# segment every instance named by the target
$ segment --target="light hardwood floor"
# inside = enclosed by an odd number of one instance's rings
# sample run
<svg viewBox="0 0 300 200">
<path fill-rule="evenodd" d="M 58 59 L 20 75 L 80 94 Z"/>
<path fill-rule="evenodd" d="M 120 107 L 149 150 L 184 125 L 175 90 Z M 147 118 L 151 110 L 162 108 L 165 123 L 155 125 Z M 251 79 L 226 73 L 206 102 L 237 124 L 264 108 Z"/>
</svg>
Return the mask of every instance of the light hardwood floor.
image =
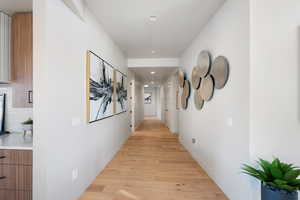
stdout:
<svg viewBox="0 0 300 200">
<path fill-rule="evenodd" d="M 129 139 L 113 159 L 99 175 L 82 196 L 79 200 L 228 200 L 222 192 L 216 185 L 207 175 L 190 155 L 181 145 L 175 135 L 171 134 L 167 128 L 158 120 L 145 120 L 140 127 Z"/>
</svg>

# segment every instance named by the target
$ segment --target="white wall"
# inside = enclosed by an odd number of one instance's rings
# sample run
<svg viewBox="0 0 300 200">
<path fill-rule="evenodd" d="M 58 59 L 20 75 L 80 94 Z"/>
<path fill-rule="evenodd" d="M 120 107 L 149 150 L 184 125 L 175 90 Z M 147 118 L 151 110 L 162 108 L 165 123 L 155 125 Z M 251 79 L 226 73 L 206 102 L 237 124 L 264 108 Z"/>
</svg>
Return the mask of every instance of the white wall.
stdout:
<svg viewBox="0 0 300 200">
<path fill-rule="evenodd" d="M 146 117 L 153 116 L 151 117 L 157 116 L 157 94 L 156 90 L 158 90 L 154 87 L 152 88 L 148 87 L 150 88 L 144 88 L 144 93 L 151 93 L 152 95 L 152 100 L 150 104 L 144 104 L 144 116 Z"/>
<path fill-rule="evenodd" d="M 172 133 L 178 133 L 178 115 L 179 113 L 177 109 L 176 108 L 176 91 L 178 87 L 177 80 L 178 80 L 176 74 L 172 74 L 168 79 L 163 86 L 164 90 L 163 91 L 165 95 L 164 96 L 165 110 L 164 108 L 165 118 L 165 122 L 167 126 Z"/>
<path fill-rule="evenodd" d="M 138 80 L 137 79 L 135 74 L 133 71 L 129 70 L 128 73 L 130 74 L 130 78 L 131 86 L 130 85 L 131 94 L 129 94 L 131 98 L 132 99 L 129 99 L 131 103 L 131 108 L 132 112 L 131 117 L 132 131 L 135 131 L 144 119 L 144 85 Z"/>
<path fill-rule="evenodd" d="M 159 89 L 159 92 L 160 96 L 159 94 L 160 99 L 159 97 L 160 101 L 160 107 L 159 107 L 161 111 L 160 114 L 160 120 L 165 123 L 166 123 L 165 114 L 165 96 L 164 87 L 162 84 Z"/>
<path fill-rule="evenodd" d="M 161 102 L 162 104 L 161 99 L 161 86 L 157 86 L 156 91 L 156 95 L 157 103 L 156 108 L 157 118 L 160 120 L 162 120 L 162 115 L 161 117 L 162 113 L 162 107 Z"/>
<path fill-rule="evenodd" d="M 135 124 L 134 107 L 134 96 L 135 90 L 134 92 L 135 77 L 134 73 L 132 71 L 128 70 L 127 76 L 128 80 L 127 90 L 128 102 L 128 108 L 130 115 L 130 119 L 131 131 L 134 132 L 135 128 Z"/>
<path fill-rule="evenodd" d="M 8 87 L 2 87 L 4 88 L 0 88 L 0 93 L 5 93 L 6 95 L 6 109 L 5 127 L 7 131 L 14 132 L 23 132 L 21 123 L 28 119 L 29 118 L 33 118 L 33 109 L 31 108 L 14 108 L 12 105 L 12 88 Z"/>
<path fill-rule="evenodd" d="M 135 106 L 134 110 L 135 120 L 135 128 L 137 128 L 141 123 L 144 119 L 144 85 L 140 82 L 136 80 L 135 81 Z"/>
<path fill-rule="evenodd" d="M 256 159 L 260 157 L 271 159 L 276 156 L 287 162 L 295 163 L 296 165 L 300 166 L 299 146 L 300 136 L 300 35 L 299 27 L 300 23 L 300 2 L 297 0 L 281 1 L 263 0 L 251 0 L 251 80 L 251 113 L 250 117 L 251 125 L 251 158 Z M 258 191 L 254 195 L 253 200 L 260 199 Z M 253 185 L 259 185 L 256 181 Z"/>
<path fill-rule="evenodd" d="M 65 200 L 78 199 L 79 196 L 111 159 L 130 134 L 128 112 L 107 119 L 90 124 L 86 124 L 85 65 L 86 52 L 89 48 L 123 72 L 127 73 L 126 61 L 123 54 L 99 24 L 91 13 L 86 10 L 84 22 L 81 20 L 66 7 L 61 0 L 34 0 L 34 116 L 35 122 L 34 127 L 35 131 L 34 144 L 34 200 Z M 72 181 L 72 170 L 78 168 L 78 180 Z"/>
<path fill-rule="evenodd" d="M 207 24 L 197 38 L 181 57 L 181 65 L 188 75 L 189 79 L 193 68 L 195 66 L 198 54 L 202 50 L 209 50 L 214 56 L 223 55 L 227 57 L 230 63 L 230 75 L 228 83 L 224 89 L 216 91 L 213 99 L 205 104 L 202 111 L 196 110 L 193 100 L 194 91 L 193 90 L 189 102 L 188 110 L 180 111 L 179 124 L 180 141 L 188 149 L 209 175 L 221 188 L 226 194 L 230 200 L 246 200 L 250 199 L 250 188 L 248 178 L 240 173 L 241 164 L 249 161 L 249 1 L 231 0 L 227 0 L 223 6 Z M 196 138 L 196 144 L 192 145 L 192 138 Z M 232 118 L 233 125 L 229 126 Z"/>
</svg>

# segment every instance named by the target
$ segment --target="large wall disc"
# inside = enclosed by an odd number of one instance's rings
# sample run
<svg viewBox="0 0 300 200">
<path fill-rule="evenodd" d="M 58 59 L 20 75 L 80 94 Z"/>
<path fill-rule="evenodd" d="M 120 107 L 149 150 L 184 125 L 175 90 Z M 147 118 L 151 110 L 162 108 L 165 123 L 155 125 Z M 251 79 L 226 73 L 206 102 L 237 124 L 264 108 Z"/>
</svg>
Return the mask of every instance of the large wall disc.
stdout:
<svg viewBox="0 0 300 200">
<path fill-rule="evenodd" d="M 229 64 L 227 59 L 223 56 L 218 56 L 214 61 L 212 65 L 211 74 L 213 76 L 215 84 L 215 88 L 220 89 L 222 89 L 225 85 L 228 79 L 229 75 Z"/>
<path fill-rule="evenodd" d="M 203 51 L 199 53 L 197 65 L 200 69 L 200 72 L 199 73 L 202 78 L 207 76 L 209 73 L 211 65 L 211 56 L 209 52 L 207 51 Z"/>
<path fill-rule="evenodd" d="M 200 67 L 196 66 L 195 66 L 192 71 L 192 86 L 194 89 L 198 89 L 200 85 L 201 79 L 201 75 L 200 71 L 201 71 Z"/>
<path fill-rule="evenodd" d="M 200 89 L 199 88 L 200 96 L 204 99 L 202 100 L 208 101 L 212 98 L 214 90 L 214 83 L 213 79 L 210 74 L 209 76 L 206 77 L 201 80 Z"/>
<path fill-rule="evenodd" d="M 182 89 L 184 87 L 185 77 L 185 76 L 184 72 L 180 71 L 178 73 L 178 77 L 179 85 Z"/>
<path fill-rule="evenodd" d="M 183 96 L 187 97 L 185 98 L 188 99 L 190 95 L 190 82 L 187 80 L 185 80 L 183 91 Z"/>
<path fill-rule="evenodd" d="M 194 99 L 195 107 L 199 110 L 201 110 L 202 109 L 204 104 L 204 100 L 202 98 L 200 94 L 200 90 L 195 90 L 194 95 Z"/>
</svg>

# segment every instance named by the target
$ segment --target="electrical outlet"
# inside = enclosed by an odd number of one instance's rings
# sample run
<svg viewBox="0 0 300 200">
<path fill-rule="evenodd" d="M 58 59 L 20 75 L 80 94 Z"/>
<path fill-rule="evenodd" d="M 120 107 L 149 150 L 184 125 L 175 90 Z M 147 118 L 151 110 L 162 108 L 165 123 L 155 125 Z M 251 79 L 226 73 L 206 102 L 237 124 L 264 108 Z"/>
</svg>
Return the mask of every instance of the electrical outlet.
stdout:
<svg viewBox="0 0 300 200">
<path fill-rule="evenodd" d="M 194 138 L 192 138 L 192 144 L 195 144 L 196 143 L 196 139 Z"/>
<path fill-rule="evenodd" d="M 78 168 L 76 168 L 72 170 L 72 181 L 75 181 L 78 177 Z"/>
</svg>

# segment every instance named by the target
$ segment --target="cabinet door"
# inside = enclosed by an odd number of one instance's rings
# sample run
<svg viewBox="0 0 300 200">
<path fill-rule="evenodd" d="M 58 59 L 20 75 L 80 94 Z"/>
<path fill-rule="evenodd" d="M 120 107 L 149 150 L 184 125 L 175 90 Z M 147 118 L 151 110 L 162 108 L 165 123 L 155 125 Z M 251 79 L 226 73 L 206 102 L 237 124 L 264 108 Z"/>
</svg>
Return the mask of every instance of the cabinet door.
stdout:
<svg viewBox="0 0 300 200">
<path fill-rule="evenodd" d="M 32 166 L 12 165 L 0 165 L 0 189 L 13 190 L 22 190 L 31 191 L 32 189 Z"/>
<path fill-rule="evenodd" d="M 13 102 L 13 107 L 19 108 L 32 107 L 32 99 L 30 99 L 32 96 L 32 77 L 33 79 L 32 70 L 33 39 L 32 20 L 32 13 L 18 13 L 12 16 L 12 43 L 11 47 L 12 47 L 12 72 Z"/>
<path fill-rule="evenodd" d="M 0 153 L 0 166 L 1 164 L 12 165 L 32 165 L 32 151 L 30 150 L 2 150 L 1 148 Z"/>
<path fill-rule="evenodd" d="M 0 188 L 0 199 L 3 200 L 32 200 L 32 192 L 30 191 L 25 191 L 9 190 L 1 190 Z"/>
</svg>

